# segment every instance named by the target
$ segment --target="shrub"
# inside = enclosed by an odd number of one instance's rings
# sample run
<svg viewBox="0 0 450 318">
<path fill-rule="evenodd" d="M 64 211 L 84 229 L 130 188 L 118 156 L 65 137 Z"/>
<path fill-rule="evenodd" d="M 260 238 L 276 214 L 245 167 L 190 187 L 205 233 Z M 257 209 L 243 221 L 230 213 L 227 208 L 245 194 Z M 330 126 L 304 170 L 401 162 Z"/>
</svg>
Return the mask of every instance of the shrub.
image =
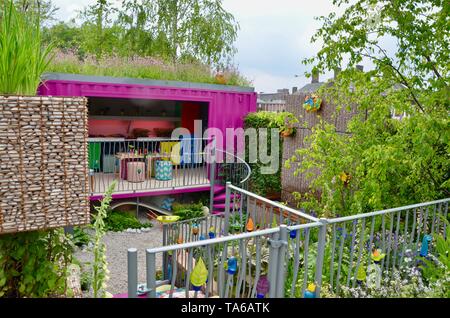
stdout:
<svg viewBox="0 0 450 318">
<path fill-rule="evenodd" d="M 134 216 L 128 213 L 124 212 L 112 211 L 114 212 L 109 212 L 105 220 L 105 229 L 108 231 L 120 232 L 130 228 L 133 229 L 147 228 L 153 225 L 150 223 L 142 223 Z"/>
<path fill-rule="evenodd" d="M 180 221 L 185 220 L 203 217 L 204 216 L 203 211 L 203 205 L 200 201 L 200 203 L 194 203 L 186 204 L 174 203 L 172 208 L 174 215 L 179 216 L 180 216 Z"/>
<path fill-rule="evenodd" d="M 72 261 L 72 255 L 73 249 L 69 239 L 64 234 L 62 228 L 48 231 L 36 231 L 2 235 L 0 241 L 0 297 L 55 297 L 63 295 L 67 295 L 67 282 L 68 272 L 67 268 Z"/>
<path fill-rule="evenodd" d="M 262 111 L 264 112 L 251 113 L 246 116 L 245 121 L 245 128 L 253 128 L 257 129 L 264 128 L 274 128 L 278 129 L 280 133 L 291 128 L 294 135 L 296 131 L 294 126 L 298 121 L 292 113 L 286 112 L 279 113 Z M 270 190 L 276 193 L 281 193 L 281 169 L 278 169 L 277 173 L 273 174 L 262 174 L 261 171 L 262 164 L 258 161 L 256 162 L 249 162 L 252 172 L 250 180 L 250 186 L 253 191 L 260 195 L 266 195 L 269 189 Z M 279 161 L 281 166 L 283 147 L 283 139 L 279 140 Z M 268 133 L 267 140 L 267 149 L 271 149 L 271 137 Z M 248 154 L 248 143 L 246 143 L 246 152 L 247 156 L 246 161 L 249 161 Z"/>
<path fill-rule="evenodd" d="M 84 245 L 87 245 L 90 241 L 91 243 L 91 237 L 80 227 L 74 227 L 73 231 L 72 242 L 75 245 L 80 247 Z"/>
</svg>

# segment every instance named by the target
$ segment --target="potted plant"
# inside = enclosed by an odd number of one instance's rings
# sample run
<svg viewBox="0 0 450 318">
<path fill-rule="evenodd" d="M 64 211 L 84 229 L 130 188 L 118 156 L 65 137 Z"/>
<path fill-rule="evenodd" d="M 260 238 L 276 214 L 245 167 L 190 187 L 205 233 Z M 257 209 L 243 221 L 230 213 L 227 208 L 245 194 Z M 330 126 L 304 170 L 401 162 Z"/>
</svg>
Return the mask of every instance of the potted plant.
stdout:
<svg viewBox="0 0 450 318">
<path fill-rule="evenodd" d="M 296 132 L 295 124 L 298 123 L 298 119 L 292 114 L 288 112 L 284 119 L 284 123 L 280 126 L 280 133 L 282 137 L 285 137 L 294 136 Z"/>
</svg>

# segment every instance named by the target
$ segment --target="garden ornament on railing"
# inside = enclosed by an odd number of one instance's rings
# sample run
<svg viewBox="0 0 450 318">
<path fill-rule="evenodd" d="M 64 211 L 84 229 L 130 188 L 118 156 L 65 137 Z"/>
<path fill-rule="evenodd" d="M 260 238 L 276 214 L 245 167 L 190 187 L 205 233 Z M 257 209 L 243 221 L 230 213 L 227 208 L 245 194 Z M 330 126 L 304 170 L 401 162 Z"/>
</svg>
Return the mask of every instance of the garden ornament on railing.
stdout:
<svg viewBox="0 0 450 318">
<path fill-rule="evenodd" d="M 199 232 L 199 229 L 198 224 L 193 224 L 192 230 L 192 234 L 195 236 L 197 236 Z"/>
<path fill-rule="evenodd" d="M 371 258 L 373 262 L 368 268 L 367 282 L 367 286 L 370 288 L 376 287 L 378 290 L 381 286 L 381 279 L 382 273 L 380 265 L 381 260 L 387 255 L 383 253 L 382 254 L 380 249 L 374 249 L 372 253 Z"/>
<path fill-rule="evenodd" d="M 249 217 L 246 225 L 246 230 L 249 232 L 255 231 L 253 230 L 255 229 L 253 221 L 251 217 Z"/>
<path fill-rule="evenodd" d="M 419 271 L 423 270 L 422 266 L 427 266 L 425 262 L 424 263 L 424 259 L 429 259 L 428 255 L 429 251 L 429 245 L 432 239 L 432 236 L 430 235 L 424 235 L 423 239 L 422 240 L 421 248 L 419 254 L 420 257 L 417 259 L 417 263 L 416 266 L 418 267 Z"/>
<path fill-rule="evenodd" d="M 274 228 L 278 227 L 278 223 L 275 214 L 273 217 L 272 224 L 273 229 Z"/>
<path fill-rule="evenodd" d="M 294 239 L 295 237 L 296 239 L 297 231 L 298 230 L 291 230 L 290 233 L 290 238 Z"/>
<path fill-rule="evenodd" d="M 197 294 L 199 290 L 200 292 L 202 286 L 206 283 L 208 274 L 208 271 L 206 267 L 202 258 L 200 257 L 195 266 L 191 274 L 190 281 L 193 286 L 194 292 L 195 290 L 195 296 L 193 297 L 197 297 Z"/>
<path fill-rule="evenodd" d="M 257 284 L 256 286 L 257 298 L 264 298 L 265 296 L 269 291 L 269 286 L 270 288 L 269 281 L 266 275 L 262 275 L 259 279 Z"/>
<path fill-rule="evenodd" d="M 209 229 L 208 235 L 210 239 L 211 239 L 215 238 L 216 234 L 215 233 L 215 227 L 213 226 L 212 225 Z"/>
<path fill-rule="evenodd" d="M 304 298 L 316 298 L 316 285 L 314 283 L 310 283 L 304 293 Z"/>
<path fill-rule="evenodd" d="M 307 112 L 311 111 L 314 112 L 318 111 L 321 107 L 322 103 L 322 99 L 316 94 L 306 95 L 303 105 L 303 107 Z"/>
<path fill-rule="evenodd" d="M 426 258 L 428 255 L 429 249 L 429 245 L 432 240 L 432 236 L 430 235 L 424 235 L 422 242 L 421 248 L 420 251 L 420 256 Z"/>
<path fill-rule="evenodd" d="M 227 262 L 226 265 L 226 270 L 228 274 L 233 275 L 236 273 L 237 269 L 237 259 L 234 257 L 230 257 Z"/>
<path fill-rule="evenodd" d="M 358 269 L 356 279 L 356 283 L 357 281 L 358 286 L 362 286 L 363 282 L 365 282 L 367 277 L 367 275 L 364 267 L 361 265 Z"/>
</svg>

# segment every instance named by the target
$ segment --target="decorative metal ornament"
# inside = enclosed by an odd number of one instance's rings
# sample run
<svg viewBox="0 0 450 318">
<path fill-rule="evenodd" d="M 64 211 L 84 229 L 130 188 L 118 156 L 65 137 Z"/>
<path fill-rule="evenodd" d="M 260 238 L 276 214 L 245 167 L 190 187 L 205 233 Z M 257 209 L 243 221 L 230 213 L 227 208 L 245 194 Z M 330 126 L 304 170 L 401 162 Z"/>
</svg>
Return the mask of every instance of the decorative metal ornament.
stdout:
<svg viewBox="0 0 450 318">
<path fill-rule="evenodd" d="M 199 291 L 204 284 L 206 283 L 208 274 L 208 271 L 206 267 L 202 258 L 200 257 L 195 266 L 191 274 L 190 281 L 193 286 L 194 291 Z"/>
</svg>

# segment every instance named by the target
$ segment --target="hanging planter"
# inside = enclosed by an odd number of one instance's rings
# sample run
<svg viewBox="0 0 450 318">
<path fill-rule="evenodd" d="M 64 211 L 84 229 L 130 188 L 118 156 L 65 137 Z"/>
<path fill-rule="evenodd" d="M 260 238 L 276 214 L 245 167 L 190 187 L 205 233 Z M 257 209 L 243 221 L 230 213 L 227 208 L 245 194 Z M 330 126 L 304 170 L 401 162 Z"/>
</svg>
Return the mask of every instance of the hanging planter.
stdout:
<svg viewBox="0 0 450 318">
<path fill-rule="evenodd" d="M 281 136 L 285 138 L 293 135 L 294 133 L 294 128 L 292 127 L 287 127 L 289 128 L 285 128 L 282 132 L 281 130 Z"/>
<path fill-rule="evenodd" d="M 306 95 L 303 105 L 303 108 L 308 112 L 316 112 L 321 109 L 322 103 L 322 99 L 316 94 Z"/>
</svg>

